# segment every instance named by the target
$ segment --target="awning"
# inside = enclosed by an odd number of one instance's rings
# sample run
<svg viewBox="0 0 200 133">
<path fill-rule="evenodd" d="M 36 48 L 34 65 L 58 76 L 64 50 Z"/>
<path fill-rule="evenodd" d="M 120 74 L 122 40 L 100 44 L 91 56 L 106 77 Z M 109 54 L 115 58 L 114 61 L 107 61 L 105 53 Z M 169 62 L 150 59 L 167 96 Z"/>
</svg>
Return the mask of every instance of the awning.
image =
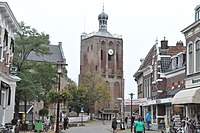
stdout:
<svg viewBox="0 0 200 133">
<path fill-rule="evenodd" d="M 172 104 L 184 104 L 195 103 L 199 103 L 200 105 L 200 88 L 191 88 L 193 89 L 182 90 L 180 91 L 176 94 L 175 95 L 172 100 Z"/>
</svg>

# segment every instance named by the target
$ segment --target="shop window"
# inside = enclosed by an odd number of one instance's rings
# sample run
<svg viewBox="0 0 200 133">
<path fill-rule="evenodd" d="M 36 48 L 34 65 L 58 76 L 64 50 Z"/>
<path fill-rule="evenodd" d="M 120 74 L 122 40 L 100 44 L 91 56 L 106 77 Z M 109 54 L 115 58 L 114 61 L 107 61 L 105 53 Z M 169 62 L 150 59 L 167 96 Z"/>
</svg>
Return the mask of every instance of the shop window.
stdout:
<svg viewBox="0 0 200 133">
<path fill-rule="evenodd" d="M 153 123 L 157 123 L 156 118 L 156 105 L 153 105 Z"/>
</svg>

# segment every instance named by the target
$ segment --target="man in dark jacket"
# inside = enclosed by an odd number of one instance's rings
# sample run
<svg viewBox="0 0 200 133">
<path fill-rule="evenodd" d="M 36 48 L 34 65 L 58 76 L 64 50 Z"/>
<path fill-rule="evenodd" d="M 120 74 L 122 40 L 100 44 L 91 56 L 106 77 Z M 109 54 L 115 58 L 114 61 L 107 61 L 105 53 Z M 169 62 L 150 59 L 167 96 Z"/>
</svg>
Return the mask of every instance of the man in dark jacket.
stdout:
<svg viewBox="0 0 200 133">
<path fill-rule="evenodd" d="M 64 119 L 63 126 L 64 126 L 64 130 L 68 129 L 68 127 L 69 119 L 67 115 Z"/>
<path fill-rule="evenodd" d="M 113 133 L 116 133 L 117 125 L 117 121 L 115 117 L 112 119 L 112 123 Z"/>
</svg>

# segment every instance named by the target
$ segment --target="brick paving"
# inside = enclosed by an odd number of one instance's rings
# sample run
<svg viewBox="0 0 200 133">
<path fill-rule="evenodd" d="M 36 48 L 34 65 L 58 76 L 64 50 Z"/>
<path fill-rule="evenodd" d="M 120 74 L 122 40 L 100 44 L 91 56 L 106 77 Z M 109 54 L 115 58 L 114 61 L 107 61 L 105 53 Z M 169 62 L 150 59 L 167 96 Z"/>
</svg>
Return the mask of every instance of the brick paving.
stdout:
<svg viewBox="0 0 200 133">
<path fill-rule="evenodd" d="M 66 130 L 62 130 L 62 132 L 60 133 L 112 133 L 111 122 L 112 121 L 104 121 L 104 123 L 101 123 L 103 122 L 99 120 L 96 120 L 92 121 L 84 123 L 84 126 L 81 126 L 80 123 L 78 127 L 71 127 Z M 127 129 L 123 130 L 118 129 L 118 132 L 116 133 L 131 133 L 131 129 Z M 145 133 L 158 133 L 161 131 L 145 131 Z M 47 133 L 54 133 L 54 131 L 50 131 Z M 26 132 L 27 133 L 34 133 L 32 132 Z M 20 132 L 20 133 L 24 133 L 24 132 Z"/>
<path fill-rule="evenodd" d="M 85 123 L 85 126 L 73 127 L 70 128 L 64 131 L 61 132 L 65 133 L 112 133 L 111 122 L 112 121 L 104 121 L 105 124 L 102 123 L 102 121 L 96 120 L 91 122 Z M 120 130 L 119 128 L 118 133 L 131 133 L 131 129 Z M 160 131 L 145 131 L 145 133 L 157 133 Z"/>
</svg>

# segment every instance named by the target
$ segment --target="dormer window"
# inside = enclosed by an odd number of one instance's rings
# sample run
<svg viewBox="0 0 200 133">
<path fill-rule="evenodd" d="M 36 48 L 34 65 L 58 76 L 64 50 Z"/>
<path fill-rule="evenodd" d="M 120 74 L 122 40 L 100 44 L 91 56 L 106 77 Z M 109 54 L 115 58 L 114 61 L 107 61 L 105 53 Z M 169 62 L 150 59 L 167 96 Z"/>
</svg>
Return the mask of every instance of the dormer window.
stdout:
<svg viewBox="0 0 200 133">
<path fill-rule="evenodd" d="M 178 57 L 176 56 L 177 57 L 173 57 L 172 60 L 172 70 L 176 69 L 178 66 Z"/>
<path fill-rule="evenodd" d="M 195 10 L 195 21 L 198 21 L 200 18 L 200 7 L 197 7 Z"/>
<path fill-rule="evenodd" d="M 178 67 L 182 67 L 183 65 L 183 53 L 182 53 L 178 55 Z"/>
</svg>

